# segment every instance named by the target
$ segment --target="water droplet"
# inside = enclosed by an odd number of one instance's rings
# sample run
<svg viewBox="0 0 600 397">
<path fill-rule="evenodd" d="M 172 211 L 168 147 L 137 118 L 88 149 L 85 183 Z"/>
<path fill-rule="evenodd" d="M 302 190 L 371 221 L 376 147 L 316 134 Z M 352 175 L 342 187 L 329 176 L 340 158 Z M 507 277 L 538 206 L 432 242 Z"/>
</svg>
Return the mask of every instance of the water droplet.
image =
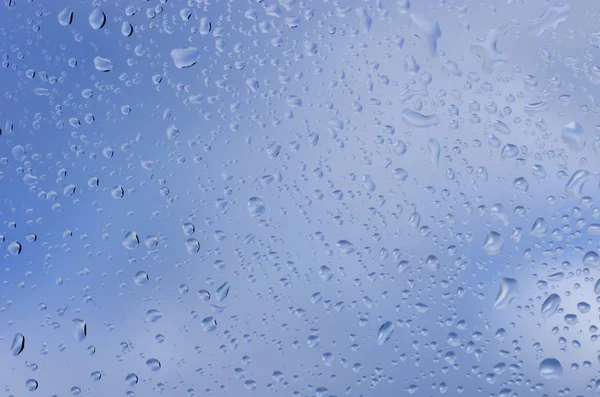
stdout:
<svg viewBox="0 0 600 397">
<path fill-rule="evenodd" d="M 73 322 L 75 324 L 75 328 L 74 335 L 75 339 L 80 342 L 84 340 L 87 336 L 87 325 L 85 321 L 80 319 L 74 319 Z"/>
<path fill-rule="evenodd" d="M 189 254 L 194 254 L 198 253 L 201 247 L 199 241 L 193 238 L 186 240 L 186 249 Z"/>
<path fill-rule="evenodd" d="M 215 319 L 212 317 L 207 317 L 202 320 L 202 327 L 205 332 L 210 332 L 215 331 L 217 327 L 217 323 Z"/>
<path fill-rule="evenodd" d="M 212 25 L 208 17 L 204 16 L 200 18 L 200 22 L 198 31 L 201 35 L 205 35 L 209 34 L 212 28 Z"/>
<path fill-rule="evenodd" d="M 96 6 L 92 11 L 89 16 L 88 20 L 90 25 L 94 30 L 98 30 L 104 27 L 104 26 L 106 22 L 106 16 L 103 11 L 100 7 Z"/>
<path fill-rule="evenodd" d="M 410 18 L 413 23 L 420 31 L 417 37 L 424 41 L 427 48 L 431 56 L 435 56 L 437 52 L 437 42 L 441 35 L 441 30 L 438 22 L 425 15 L 414 13 L 410 13 Z"/>
<path fill-rule="evenodd" d="M 470 47 L 471 51 L 477 55 L 482 60 L 482 70 L 486 73 L 492 73 L 497 66 L 508 61 L 508 57 L 503 53 L 499 51 L 497 47 L 498 33 L 498 29 L 490 29 L 484 37 L 478 38 Z"/>
<path fill-rule="evenodd" d="M 123 247 L 124 247 L 129 250 L 135 250 L 139 245 L 140 241 L 138 236 L 136 232 L 132 231 L 126 234 L 123 239 L 122 242 Z"/>
<path fill-rule="evenodd" d="M 176 67 L 180 69 L 188 68 L 196 64 L 200 58 L 200 50 L 195 47 L 186 47 L 184 48 L 176 48 L 171 51 L 170 54 Z"/>
<path fill-rule="evenodd" d="M 115 199 L 119 199 L 123 197 L 124 197 L 125 192 L 122 186 L 115 186 L 111 191 L 111 196 Z"/>
<path fill-rule="evenodd" d="M 430 270 L 435 271 L 439 270 L 440 266 L 440 262 L 438 258 L 434 255 L 430 255 L 426 258 L 425 263 L 426 267 Z"/>
<path fill-rule="evenodd" d="M 135 274 L 134 279 L 134 283 L 139 286 L 145 285 L 149 283 L 149 276 L 146 272 L 142 271 L 139 271 Z"/>
<path fill-rule="evenodd" d="M 11 352 L 13 356 L 17 356 L 24 350 L 25 344 L 25 338 L 22 334 L 18 333 L 16 333 L 13 339 L 11 347 Z"/>
<path fill-rule="evenodd" d="M 71 24 L 73 20 L 73 14 L 74 16 L 73 10 L 69 7 L 67 7 L 58 13 L 58 22 L 63 26 L 67 26 Z"/>
<path fill-rule="evenodd" d="M 484 252 L 488 255 L 495 255 L 499 254 L 502 250 L 504 244 L 504 240 L 502 236 L 498 233 L 494 231 L 490 231 L 487 236 L 484 243 L 483 248 Z"/>
<path fill-rule="evenodd" d="M 155 309 L 151 309 L 146 312 L 145 320 L 144 318 L 144 322 L 154 323 L 158 321 L 162 318 L 162 313 L 159 311 Z"/>
<path fill-rule="evenodd" d="M 124 21 L 123 20 L 121 27 L 121 34 L 126 37 L 130 37 L 133 33 L 133 27 L 130 22 Z"/>
<path fill-rule="evenodd" d="M 125 381 L 128 386 L 133 386 L 137 384 L 139 380 L 138 376 L 134 373 L 130 373 L 126 376 Z"/>
<path fill-rule="evenodd" d="M 217 300 L 222 302 L 228 295 L 230 290 L 231 286 L 229 282 L 224 282 L 216 291 L 216 296 Z"/>
<path fill-rule="evenodd" d="M 405 169 L 401 168 L 395 168 L 393 172 L 393 176 L 396 180 L 401 181 L 405 181 L 408 177 L 408 173 Z"/>
<path fill-rule="evenodd" d="M 561 297 L 557 294 L 551 294 L 543 303 L 541 307 L 541 313 L 544 318 L 547 318 L 553 315 L 557 312 L 559 308 L 561 303 Z"/>
<path fill-rule="evenodd" d="M 566 196 L 570 198 L 582 196 L 581 195 L 584 184 L 591 178 L 591 173 L 585 170 L 579 170 L 573 173 L 573 174 L 565 186 Z"/>
<path fill-rule="evenodd" d="M 337 247 L 340 253 L 344 255 L 348 255 L 354 252 L 355 250 L 354 245 L 350 242 L 346 240 L 339 240 L 336 244 Z"/>
<path fill-rule="evenodd" d="M 562 377 L 563 373 L 562 365 L 557 359 L 553 358 L 547 358 L 542 361 L 539 366 L 539 371 L 541 376 L 545 379 L 558 379 Z"/>
<path fill-rule="evenodd" d="M 26 386 L 27 390 L 32 392 L 37 390 L 39 385 L 37 381 L 34 379 L 28 379 L 26 382 Z"/>
<path fill-rule="evenodd" d="M 556 29 L 560 23 L 565 21 L 568 17 L 570 13 L 570 6 L 566 4 L 562 4 L 554 2 L 552 3 L 548 3 L 542 15 L 531 22 L 527 26 L 529 32 L 537 37 L 541 36 L 546 30 L 552 29 Z"/>
<path fill-rule="evenodd" d="M 94 59 L 94 65 L 96 69 L 97 70 L 101 72 L 109 72 L 113 70 L 113 62 L 109 59 L 98 56 L 97 55 Z"/>
<path fill-rule="evenodd" d="M 146 361 L 146 366 L 152 371 L 159 371 L 161 368 L 161 364 L 159 360 L 154 358 L 151 358 Z"/>
<path fill-rule="evenodd" d="M 158 237 L 153 235 L 149 235 L 144 239 L 144 243 L 147 249 L 152 250 L 154 250 L 158 248 L 159 243 L 159 239 Z"/>
<path fill-rule="evenodd" d="M 599 255 L 594 251 L 588 251 L 583 257 L 582 262 L 583 266 L 588 267 L 596 268 L 600 268 L 600 255 Z"/>
<path fill-rule="evenodd" d="M 510 303 L 515 299 L 519 298 L 519 288 L 517 280 L 510 278 L 502 278 L 500 282 L 500 289 L 496 297 L 494 304 L 494 308 L 501 310 L 507 308 Z"/>
<path fill-rule="evenodd" d="M 530 232 L 531 235 L 539 238 L 544 236 L 547 232 L 549 227 L 545 219 L 541 217 L 538 217 L 535 221 Z"/>
<path fill-rule="evenodd" d="M 20 254 L 22 249 L 22 245 L 18 242 L 17 241 L 13 241 L 7 245 L 7 250 L 11 255 L 16 256 Z"/>
<path fill-rule="evenodd" d="M 529 189 L 529 184 L 527 180 L 523 177 L 519 177 L 514 180 L 513 184 L 513 188 L 515 191 L 524 193 L 528 191 Z"/>
<path fill-rule="evenodd" d="M 381 326 L 378 331 L 377 341 L 379 345 L 383 345 L 387 340 L 389 340 L 394 330 L 394 326 L 392 322 L 388 321 L 381 325 Z"/>
<path fill-rule="evenodd" d="M 264 203 L 260 198 L 256 197 L 251 197 L 248 201 L 247 205 L 247 209 L 250 216 L 255 217 L 262 215 L 265 211 L 265 207 Z"/>
<path fill-rule="evenodd" d="M 401 113 L 401 117 L 403 121 L 406 125 L 410 127 L 421 128 L 425 129 L 426 128 L 433 127 L 439 124 L 439 120 L 438 116 L 434 114 L 430 115 L 425 115 L 417 112 L 410 109 L 404 109 Z"/>
<path fill-rule="evenodd" d="M 210 300 L 211 296 L 208 290 L 199 290 L 197 294 L 201 301 L 202 300 L 203 302 L 207 302 Z"/>
</svg>

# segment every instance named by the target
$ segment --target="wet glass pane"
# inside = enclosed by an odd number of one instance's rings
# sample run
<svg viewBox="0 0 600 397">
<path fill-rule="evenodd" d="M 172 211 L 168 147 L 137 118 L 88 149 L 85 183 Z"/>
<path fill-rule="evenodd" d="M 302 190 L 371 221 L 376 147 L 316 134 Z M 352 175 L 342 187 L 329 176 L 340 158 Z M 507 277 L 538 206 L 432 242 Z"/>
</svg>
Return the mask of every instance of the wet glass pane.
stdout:
<svg viewBox="0 0 600 397">
<path fill-rule="evenodd" d="M 571 1 L 337 0 L 1 0 L 0 15 L 0 385 L 5 396 L 289 396 L 298 397 L 385 396 L 591 396 L 599 393 L 600 209 L 598 202 L 600 166 L 600 3 L 590 0 Z"/>
</svg>

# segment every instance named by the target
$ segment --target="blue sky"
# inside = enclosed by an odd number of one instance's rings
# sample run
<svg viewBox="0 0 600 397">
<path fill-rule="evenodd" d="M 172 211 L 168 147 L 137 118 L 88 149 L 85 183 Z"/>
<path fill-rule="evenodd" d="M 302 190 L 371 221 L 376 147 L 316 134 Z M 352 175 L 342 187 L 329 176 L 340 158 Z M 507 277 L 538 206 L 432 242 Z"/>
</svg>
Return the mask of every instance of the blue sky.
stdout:
<svg viewBox="0 0 600 397">
<path fill-rule="evenodd" d="M 2 106 L 0 110 L 0 166 L 3 274 L 0 337 L 6 358 L 0 361 L 0 381 L 9 395 L 69 395 L 78 391 L 94 395 L 150 394 L 185 395 L 214 393 L 294 395 L 394 395 L 407 390 L 418 396 L 465 395 L 555 394 L 566 387 L 584 396 L 596 373 L 594 287 L 597 269 L 584 269 L 583 255 L 598 250 L 597 237 L 587 231 L 600 215 L 593 202 L 598 185 L 598 148 L 593 10 L 583 1 L 554 9 L 540 2 L 481 3 L 429 2 L 401 6 L 391 2 L 212 1 L 152 2 L 9 2 L 0 12 Z M 493 309 L 502 277 L 518 280 L 519 295 L 502 310 Z M 565 373 L 560 379 L 542 379 L 538 366 L 544 358 L 558 358 Z M 567 197 L 565 186 L 577 169 L 591 173 L 579 196 Z M 553 292 L 563 297 L 559 312 L 546 320 L 540 314 L 541 303 Z M 503 236 L 502 250 L 491 257 L 482 248 L 491 231 Z M 387 320 L 395 324 L 390 340 L 379 346 L 376 332 Z M 25 350 L 15 358 L 9 351 L 16 332 L 25 335 Z M 254 196 L 264 201 L 265 212 L 256 217 L 248 212 L 248 200 Z M 180 69 L 171 55 L 176 48 L 195 58 Z M 565 139 L 563 126 L 577 121 L 584 133 Z M 71 25 L 61 26 L 57 17 L 68 6 L 74 11 Z M 539 217 L 549 225 L 541 237 L 529 232 Z M 140 246 L 130 251 L 121 242 L 134 231 Z M 95 67 L 96 56 L 109 60 L 113 69 L 105 73 Z M 75 319 L 86 321 L 86 339 L 77 340 Z M 105 14 L 106 24 L 95 31 L 88 17 Z M 149 283 L 138 286 L 133 279 L 140 270 L 148 273 Z M 346 254 L 336 247 L 342 239 L 351 242 L 355 250 Z M 222 302 L 216 290 L 227 281 L 232 287 Z M 23 245 L 19 256 L 11 255 L 7 247 L 15 241 Z M 200 242 L 199 253 L 188 253 L 189 238 Z M 440 260 L 437 271 L 425 262 L 431 254 Z M 159 372 L 147 367 L 149 358 L 161 361 Z M 38 381 L 37 391 L 27 391 L 27 379 Z M 593 310 L 578 312 L 577 303 L 588 302 Z M 578 314 L 578 324 L 567 324 L 566 314 Z M 135 386 L 124 381 L 133 372 L 140 378 Z M 521 241 L 510 239 L 517 227 L 523 230 Z M 200 289 L 212 294 L 208 303 L 199 298 Z M 122 33 L 124 23 L 133 26 L 131 37 Z M 194 224 L 194 235 L 185 234 L 185 223 Z M 402 259 L 410 264 L 402 273 L 396 269 Z M 335 357 L 330 367 L 323 357 Z M 204 329 L 217 321 L 213 332 Z"/>
</svg>

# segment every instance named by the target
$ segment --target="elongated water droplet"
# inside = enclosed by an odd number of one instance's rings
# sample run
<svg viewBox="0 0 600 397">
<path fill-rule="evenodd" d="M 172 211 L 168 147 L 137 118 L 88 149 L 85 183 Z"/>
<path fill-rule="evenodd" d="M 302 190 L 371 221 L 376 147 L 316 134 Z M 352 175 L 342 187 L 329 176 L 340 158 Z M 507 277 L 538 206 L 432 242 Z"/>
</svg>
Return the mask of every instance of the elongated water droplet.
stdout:
<svg viewBox="0 0 600 397">
<path fill-rule="evenodd" d="M 596 282 L 594 286 L 594 292 L 596 295 L 600 295 L 600 277 Z"/>
<path fill-rule="evenodd" d="M 159 310 L 153 309 L 151 309 L 146 312 L 146 315 L 144 321 L 148 323 L 154 323 L 158 321 L 162 318 L 162 314 Z"/>
<path fill-rule="evenodd" d="M 565 186 L 566 196 L 570 198 L 582 196 L 581 195 L 584 184 L 591 178 L 591 173 L 585 170 L 579 170 L 573 173 L 573 174 Z"/>
<path fill-rule="evenodd" d="M 84 340 L 87 336 L 87 325 L 85 321 L 80 319 L 74 319 L 73 322 L 75 324 L 75 328 L 74 335 L 75 339 L 80 342 Z"/>
<path fill-rule="evenodd" d="M 11 352 L 13 356 L 17 356 L 24 350 L 25 344 L 25 337 L 20 333 L 16 333 L 13 339 L 11 347 Z"/>
<path fill-rule="evenodd" d="M 121 34 L 126 37 L 130 37 L 133 33 L 133 27 L 130 22 L 124 21 L 121 26 Z"/>
<path fill-rule="evenodd" d="M 212 26 L 212 25 L 208 17 L 204 16 L 200 18 L 200 22 L 198 32 L 202 35 L 206 35 L 210 33 Z"/>
<path fill-rule="evenodd" d="M 544 318 L 547 318 L 553 315 L 557 312 L 559 308 L 561 303 L 561 297 L 557 294 L 551 294 L 543 303 L 541 307 L 541 313 Z"/>
<path fill-rule="evenodd" d="M 423 128 L 423 129 L 435 126 L 439 124 L 439 117 L 435 114 L 429 115 L 425 115 L 417 112 L 410 109 L 404 109 L 401 113 L 401 117 L 403 121 L 407 126 L 412 127 L 419 128 Z"/>
<path fill-rule="evenodd" d="M 410 19 L 419 30 L 420 31 L 417 37 L 423 40 L 431 56 L 436 56 L 437 52 L 437 42 L 440 37 L 442 33 L 438 22 L 425 15 L 414 13 L 410 13 Z"/>
<path fill-rule="evenodd" d="M 218 301 L 222 301 L 228 296 L 231 286 L 229 282 L 225 282 L 216 290 L 216 294 L 215 295 Z"/>
<path fill-rule="evenodd" d="M 568 17 L 570 13 L 570 6 L 566 4 L 554 3 L 548 3 L 541 16 L 529 23 L 527 27 L 529 32 L 537 37 L 541 36 L 546 30 L 552 29 L 556 29 L 560 23 L 565 21 Z"/>
<path fill-rule="evenodd" d="M 389 340 L 392 335 L 394 330 L 394 326 L 392 322 L 391 321 L 387 321 L 379 328 L 377 337 L 377 341 L 379 345 L 383 345 L 385 342 Z"/>
</svg>

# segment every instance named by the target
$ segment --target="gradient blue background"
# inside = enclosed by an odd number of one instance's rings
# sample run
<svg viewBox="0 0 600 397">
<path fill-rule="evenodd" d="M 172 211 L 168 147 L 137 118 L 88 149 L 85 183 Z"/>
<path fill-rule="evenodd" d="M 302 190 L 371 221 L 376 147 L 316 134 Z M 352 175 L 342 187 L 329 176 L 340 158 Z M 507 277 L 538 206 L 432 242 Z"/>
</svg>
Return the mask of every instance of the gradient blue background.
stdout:
<svg viewBox="0 0 600 397">
<path fill-rule="evenodd" d="M 471 2 L 413 1 L 408 9 L 391 1 L 142 1 L 116 2 L 7 0 L 0 8 L 0 88 L 0 171 L 3 275 L 0 290 L 0 381 L 7 396 L 68 396 L 78 387 L 84 395 L 220 395 L 369 396 L 415 395 L 556 396 L 568 389 L 573 396 L 595 395 L 599 361 L 595 338 L 599 315 L 594 290 L 598 269 L 582 264 L 583 254 L 598 250 L 598 236 L 587 231 L 600 215 L 594 202 L 598 189 L 598 50 L 598 3 L 572 0 L 564 16 L 542 1 Z M 519 296 L 501 310 L 493 308 L 502 277 L 518 280 Z M 191 46 L 200 50 L 195 66 L 177 69 L 170 51 Z M 579 152 L 561 138 L 563 126 L 574 120 L 584 128 Z M 565 373 L 560 379 L 544 379 L 538 370 L 541 360 L 557 357 Z M 591 172 L 580 195 L 568 196 L 565 185 L 580 168 Z M 487 255 L 482 246 L 490 230 L 501 234 L 505 242 L 499 255 Z M 562 295 L 560 312 L 543 319 L 540 304 L 553 292 Z M 436 125 L 426 127 L 403 116 L 409 110 L 437 117 Z M 106 26 L 94 31 L 87 19 L 96 5 L 106 14 Z M 262 199 L 266 212 L 253 218 L 246 207 L 251 196 Z M 9 349 L 16 332 L 25 335 L 25 350 L 15 358 Z M 377 331 L 387 320 L 395 324 L 392 336 L 381 346 Z M 139 248 L 127 251 L 121 241 L 132 230 L 141 238 Z M 548 231 L 540 238 L 529 232 L 539 216 L 548 223 Z M 104 73 L 93 67 L 96 55 L 113 61 L 113 70 Z M 74 12 L 72 25 L 62 27 L 57 16 L 68 5 Z M 87 338 L 77 341 L 74 318 L 87 321 Z M 198 254 L 188 254 L 185 241 L 192 236 L 202 244 Z M 346 254 L 336 247 L 341 239 L 353 243 L 354 251 Z M 203 16 L 212 23 L 209 35 L 197 32 Z M 439 258 L 440 268 L 434 271 L 424 263 L 430 254 Z M 213 316 L 217 330 L 205 332 L 201 320 Z M 226 281 L 232 287 L 221 303 L 216 291 Z M 514 181 L 522 176 L 530 185 L 526 192 L 514 188 Z M 162 368 L 154 373 L 145 364 L 151 357 L 159 360 Z M 133 283 L 139 270 L 149 274 L 147 285 Z M 140 383 L 132 387 L 124 381 L 129 372 L 137 374 Z M 146 322 L 147 310 L 160 310 L 159 321 Z M 120 33 L 125 20 L 135 28 L 130 38 Z M 501 154 L 507 143 L 519 150 L 513 158 Z M 534 165 L 542 165 L 548 175 L 543 179 L 531 172 Z M 193 222 L 196 234 L 186 237 L 181 225 Z M 16 257 L 7 249 L 14 240 L 23 245 Z M 158 237 L 157 249 L 146 248 L 146 236 Z M 509 238 L 516 227 L 524 229 L 520 243 Z M 440 146 L 439 162 L 431 155 L 432 139 Z M 496 119 L 510 127 L 510 135 L 495 129 Z M 496 203 L 504 206 L 504 221 L 491 210 Z M 577 313 L 579 322 L 568 326 L 563 316 Z M 27 391 L 28 378 L 40 383 L 36 392 Z M 199 289 L 211 292 L 209 303 L 198 298 Z M 591 311 L 579 313 L 578 302 L 589 302 Z M 399 167 L 409 174 L 403 182 L 394 175 Z M 174 140 L 166 135 L 171 125 L 180 131 Z M 396 270 L 401 259 L 411 264 L 403 273 Z M 501 61 L 488 70 L 481 58 Z M 123 198 L 113 198 L 113 188 L 122 186 Z M 326 352 L 335 358 L 329 367 L 322 358 Z M 488 377 L 501 362 L 507 369 Z M 91 177 L 100 178 L 97 188 L 88 186 Z M 331 280 L 323 274 L 322 265 L 331 269 Z M 548 277 L 562 271 L 563 279 Z"/>
</svg>

